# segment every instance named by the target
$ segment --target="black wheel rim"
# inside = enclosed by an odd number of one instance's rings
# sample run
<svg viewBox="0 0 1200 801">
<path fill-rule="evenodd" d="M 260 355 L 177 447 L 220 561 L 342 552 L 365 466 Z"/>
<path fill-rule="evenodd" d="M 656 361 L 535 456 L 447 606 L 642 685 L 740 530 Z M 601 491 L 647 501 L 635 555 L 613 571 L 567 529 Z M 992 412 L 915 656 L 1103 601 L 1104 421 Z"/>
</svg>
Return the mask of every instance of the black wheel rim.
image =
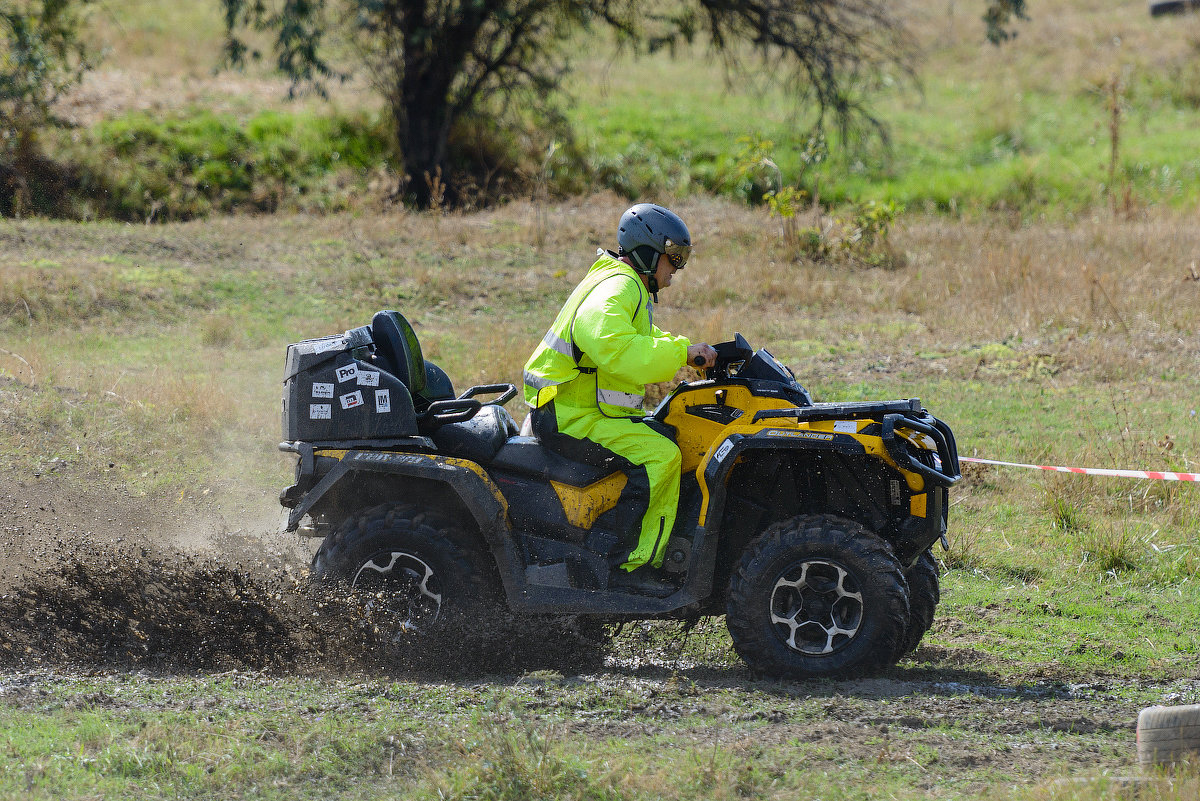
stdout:
<svg viewBox="0 0 1200 801">
<path fill-rule="evenodd" d="M 807 559 L 793 564 L 779 574 L 770 596 L 770 619 L 775 634 L 791 649 L 807 656 L 826 656 L 844 648 L 857 636 L 863 623 L 864 611 L 862 589 L 858 580 L 852 573 L 834 561 L 819 559 Z"/>
<path fill-rule="evenodd" d="M 353 595 L 360 605 L 366 622 L 379 633 L 396 641 L 411 635 L 428 631 L 437 620 L 441 612 L 443 597 L 440 579 L 429 564 L 414 554 L 401 551 L 386 551 L 377 554 L 360 567 L 352 583 Z"/>
</svg>

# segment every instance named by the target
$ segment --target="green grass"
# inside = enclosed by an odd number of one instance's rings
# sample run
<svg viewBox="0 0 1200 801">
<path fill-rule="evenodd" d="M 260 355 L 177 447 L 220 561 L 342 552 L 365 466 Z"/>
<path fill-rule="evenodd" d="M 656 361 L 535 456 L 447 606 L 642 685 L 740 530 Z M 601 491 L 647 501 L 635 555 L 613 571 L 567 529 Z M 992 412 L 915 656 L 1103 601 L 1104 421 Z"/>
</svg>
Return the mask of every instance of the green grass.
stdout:
<svg viewBox="0 0 1200 801">
<path fill-rule="evenodd" d="M 1069 4 L 1052 15 L 1035 9 L 1017 39 L 997 49 L 983 42 L 982 22 L 924 5 L 901 10 L 920 52 L 920 88 L 897 77 L 871 96 L 871 108 L 888 127 L 891 146 L 849 150 L 831 133 L 832 158 L 807 172 L 801 159 L 814 115 L 780 87 L 771 85 L 752 56 L 742 53 L 743 72 L 729 75 L 703 44 L 645 56 L 613 51 L 603 34 L 580 35 L 574 72 L 566 83 L 566 115 L 576 143 L 544 160 L 548 143 L 540 130 L 488 143 L 487 131 L 464 137 L 495 157 L 486 169 L 517 165 L 505 195 L 533 194 L 539 185 L 567 195 L 607 188 L 628 198 L 688 196 L 703 192 L 755 199 L 776 182 L 769 170 L 747 179 L 742 168 L 747 141 L 767 141 L 785 180 L 818 194 L 827 205 L 891 200 L 914 210 L 963 215 L 1000 211 L 1024 218 L 1064 219 L 1109 205 L 1134 213 L 1152 204 L 1188 209 L 1200 201 L 1200 165 L 1194 133 L 1200 126 L 1191 18 L 1169 25 L 1113 1 L 1100 4 Z M 186 219 L 211 213 L 283 209 L 334 210 L 370 205 L 396 187 L 383 104 L 360 83 L 332 87 L 332 103 L 284 101 L 286 85 L 262 63 L 243 73 L 208 74 L 219 60 L 220 19 L 210 12 L 176 10 L 163 19 L 145 3 L 105 9 L 96 37 L 110 48 L 100 73 L 121 84 L 134 80 L 153 112 L 127 111 L 125 99 L 82 129 L 47 145 L 54 154 L 84 167 L 84 196 L 74 214 L 138 220 Z M 1120 107 L 1115 173 L 1110 184 L 1112 102 Z M 179 30 L 189 30 L 188 59 L 171 63 Z M 186 75 L 187 92 L 170 83 Z"/>
<path fill-rule="evenodd" d="M 905 12 L 922 47 L 921 91 L 899 80 L 873 97 L 873 109 L 889 127 L 892 147 L 850 154 L 831 139 L 835 157 L 803 175 L 803 185 L 833 204 L 871 199 L 898 201 L 913 209 L 961 214 L 1000 209 L 1021 215 L 1060 217 L 1109 203 L 1110 97 L 1102 85 L 1114 75 L 1122 77 L 1116 183 L 1110 194 L 1120 202 L 1127 191 L 1135 206 L 1160 203 L 1188 209 L 1200 199 L 1200 164 L 1193 135 L 1200 123 L 1188 46 L 1191 24 L 1168 27 L 1114 8 L 1071 7 L 1064 26 L 1080 28 L 1077 38 L 1062 35 L 1039 10 L 1017 40 L 999 49 L 984 44 L 976 20 L 955 20 L 948 35 L 935 7 Z M 665 54 L 635 61 L 599 57 L 584 61 L 571 87 L 579 101 L 572 106 L 571 121 L 611 187 L 628 195 L 677 195 L 699 190 L 743 195 L 748 187 L 735 178 L 745 137 L 770 140 L 786 181 L 800 180 L 810 114 L 778 89 L 767 88 L 754 74 L 728 77 L 719 62 L 698 45 L 674 60 Z M 1128 40 L 1121 50 L 1111 50 L 1114 36 Z"/>
<path fill-rule="evenodd" d="M 28 675 L 0 708 L 7 758 L 0 772 L 0 798 L 221 797 L 358 799 L 391 795 L 413 798 L 558 799 L 810 798 L 863 799 L 884 796 L 967 798 L 1010 777 L 992 761 L 1010 753 L 1078 750 L 1107 765 L 1128 746 L 1122 727 L 1084 732 L 1054 718 L 997 721 L 1012 706 L 1035 711 L 1036 697 L 1018 692 L 994 698 L 946 695 L 956 713 L 922 720 L 900 718 L 886 698 L 833 694 L 834 688 L 757 687 L 753 693 L 685 680 L 657 681 L 649 699 L 638 686 L 598 678 L 566 679 L 556 673 L 532 673 L 513 681 L 497 680 L 466 685 L 371 679 L 354 682 L 236 675 L 225 677 L 118 679 Z M 841 725 L 841 720 L 866 730 L 842 743 L 808 737 Z M 1148 693 L 1126 687 L 1121 704 L 1145 703 Z M 972 742 L 978 730 L 1002 729 L 987 741 Z M 973 750 L 977 761 L 959 761 Z M 1183 772 L 1175 782 L 1193 781 Z"/>
<path fill-rule="evenodd" d="M 80 216 L 140 221 L 181 220 L 218 213 L 290 210 L 337 211 L 361 202 L 370 178 L 388 169 L 388 132 L 379 120 L 362 115 L 353 117 L 319 116 L 304 112 L 260 111 L 245 118 L 194 108 L 166 115 L 137 113 L 102 121 L 88 128 L 85 136 L 65 137 L 57 152 L 80 165 L 92 187 L 78 199 Z"/>
<path fill-rule="evenodd" d="M 617 640 L 609 669 L 582 677 L 544 669 L 508 676 L 75 676 L 65 666 L 0 675 L 0 798 L 822 798 L 1115 798 L 1133 763 L 1132 718 L 1148 703 L 1197 703 L 1200 492 L 1196 486 L 971 466 L 955 491 L 941 607 L 921 650 L 880 680 L 778 684 L 746 676 L 719 621 L 706 622 L 684 642 L 671 626 L 638 627 Z M 656 56 L 634 71 L 600 57 L 582 62 L 570 115 L 598 182 L 555 174 L 562 184 L 675 197 L 699 241 L 694 259 L 655 313 L 661 327 L 716 342 L 738 331 L 782 357 L 821 401 L 918 396 L 955 430 L 962 453 L 1025 463 L 1200 470 L 1195 337 L 1197 286 L 1186 267 L 1200 249 L 1193 218 L 1200 185 L 1195 134 L 1200 120 L 1186 48 L 1192 22 L 1164 27 L 1108 2 L 1068 5 L 1057 28 L 1036 17 L 1015 45 L 998 51 L 980 45 L 974 13 L 947 22 L 926 8 L 925 96 L 891 89 L 879 98 L 896 144 L 890 156 L 826 163 L 819 185 L 825 199 L 899 199 L 910 207 L 892 239 L 904 259 L 892 270 L 793 261 L 766 211 L 703 194 L 745 192 L 732 180 L 743 135 L 771 139 L 787 179 L 796 178 L 802 115 L 778 92 L 717 91 L 723 76 L 697 49 L 679 62 Z M 0 221 L 0 465 L 8 488 L 24 484 L 69 498 L 89 486 L 163 505 L 186 496 L 241 510 L 228 529 L 276 512 L 273 494 L 290 481 L 292 462 L 275 451 L 285 344 L 363 324 L 377 308 L 396 307 L 415 320 L 425 350 L 461 387 L 519 378 L 521 365 L 626 203 L 608 196 L 444 216 L 367 210 L 362 173 L 383 159 L 380 123 L 356 110 L 275 107 L 257 94 L 213 112 L 169 105 L 160 112 L 120 114 L 80 130 L 79 152 L 116 165 L 113 203 L 158 226 Z M 202 32 L 184 70 L 199 85 L 208 71 L 201 55 L 220 26 L 205 11 L 173 9 L 160 25 L 149 3 L 112 9 L 137 53 L 112 58 L 161 68 L 177 22 Z M 1127 74 L 1116 214 L 1108 210 L 1108 108 L 1095 87 L 1115 73 Z M 1193 772 L 1151 780 L 1142 798 L 1195 798 Z M 274 204 L 318 213 L 163 221 Z"/>
</svg>

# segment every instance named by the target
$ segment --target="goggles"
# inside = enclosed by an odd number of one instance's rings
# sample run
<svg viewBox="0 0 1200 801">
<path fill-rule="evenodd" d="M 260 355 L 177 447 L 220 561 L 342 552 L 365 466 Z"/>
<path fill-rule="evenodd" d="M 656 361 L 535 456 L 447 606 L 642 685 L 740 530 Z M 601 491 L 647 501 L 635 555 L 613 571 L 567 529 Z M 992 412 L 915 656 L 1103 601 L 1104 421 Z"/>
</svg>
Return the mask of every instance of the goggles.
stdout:
<svg viewBox="0 0 1200 801">
<path fill-rule="evenodd" d="M 683 269 L 691 253 L 691 246 L 677 244 L 668 238 L 664 244 L 664 252 L 673 268 L 677 270 Z"/>
</svg>

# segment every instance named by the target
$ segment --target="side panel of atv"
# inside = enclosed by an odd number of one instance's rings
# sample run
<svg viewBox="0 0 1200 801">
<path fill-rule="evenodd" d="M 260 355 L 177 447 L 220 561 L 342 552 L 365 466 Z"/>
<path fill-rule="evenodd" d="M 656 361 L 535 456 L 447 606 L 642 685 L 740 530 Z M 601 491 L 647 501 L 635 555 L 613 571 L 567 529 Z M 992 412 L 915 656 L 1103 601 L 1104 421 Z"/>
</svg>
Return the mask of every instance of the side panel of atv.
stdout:
<svg viewBox="0 0 1200 801">
<path fill-rule="evenodd" d="M 469 460 L 424 453 L 384 451 L 318 449 L 303 443 L 289 447 L 301 456 L 297 488 L 308 488 L 295 494 L 285 529 L 294 532 L 305 515 L 338 521 L 357 511 L 405 497 L 451 512 L 463 523 L 477 529 L 487 549 L 493 555 L 507 592 L 520 592 L 514 579 L 521 571 L 521 561 L 511 540 L 507 500 L 484 470 L 477 464 Z M 285 490 L 284 504 L 289 504 Z"/>
<path fill-rule="evenodd" d="M 890 541 L 904 565 L 910 564 L 946 533 L 947 489 L 899 468 L 883 451 L 876 438 L 829 431 L 770 429 L 732 433 L 713 447 L 698 476 L 704 497 L 699 523 L 721 528 L 724 547 L 734 549 L 771 523 L 800 514 L 829 514 L 856 521 Z"/>
<path fill-rule="evenodd" d="M 481 549 L 490 552 L 501 578 L 509 606 L 515 610 L 555 614 L 615 614 L 633 617 L 663 615 L 699 601 L 687 586 L 667 597 L 645 597 L 562 582 L 558 573 L 527 560 L 533 550 L 559 548 L 558 558 L 571 558 L 571 542 L 549 540 L 512 531 L 506 499 L 484 468 L 472 461 L 430 453 L 363 450 L 316 449 L 302 442 L 284 445 L 285 449 L 300 454 L 300 475 L 297 485 L 284 492 L 284 506 L 294 504 L 286 528 L 295 531 L 305 514 L 337 522 L 376 505 L 406 499 L 436 510 L 467 527 L 479 530 Z M 583 547 L 575 546 L 576 557 L 583 554 Z M 306 461 L 312 472 L 306 477 Z M 597 569 L 607 573 L 607 564 Z"/>
<path fill-rule="evenodd" d="M 917 400 L 835 404 L 798 404 L 770 384 L 754 380 L 726 379 L 687 385 L 662 404 L 655 417 L 675 432 L 683 456 L 685 473 L 696 475 L 701 495 L 697 534 L 708 528 L 721 533 L 714 586 L 722 586 L 730 563 L 755 536 L 777 521 L 804 514 L 826 514 L 853 521 L 887 539 L 904 565 L 910 565 L 946 532 L 948 489 L 958 477 L 957 455 L 949 429 L 925 412 Z"/>
</svg>

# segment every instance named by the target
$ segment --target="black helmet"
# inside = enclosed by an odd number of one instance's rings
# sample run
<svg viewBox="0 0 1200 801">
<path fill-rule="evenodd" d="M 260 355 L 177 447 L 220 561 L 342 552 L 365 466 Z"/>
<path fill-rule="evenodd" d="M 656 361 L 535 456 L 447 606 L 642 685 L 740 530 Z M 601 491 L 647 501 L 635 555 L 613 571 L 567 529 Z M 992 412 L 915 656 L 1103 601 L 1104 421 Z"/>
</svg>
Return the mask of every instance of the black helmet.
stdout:
<svg viewBox="0 0 1200 801">
<path fill-rule="evenodd" d="M 670 210 L 651 203 L 640 203 L 629 208 L 620 218 L 618 238 L 619 255 L 630 257 L 635 270 L 639 273 L 652 276 L 656 271 L 659 254 L 666 253 L 675 269 L 683 269 L 692 249 L 690 233 L 684 222 Z"/>
</svg>

